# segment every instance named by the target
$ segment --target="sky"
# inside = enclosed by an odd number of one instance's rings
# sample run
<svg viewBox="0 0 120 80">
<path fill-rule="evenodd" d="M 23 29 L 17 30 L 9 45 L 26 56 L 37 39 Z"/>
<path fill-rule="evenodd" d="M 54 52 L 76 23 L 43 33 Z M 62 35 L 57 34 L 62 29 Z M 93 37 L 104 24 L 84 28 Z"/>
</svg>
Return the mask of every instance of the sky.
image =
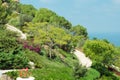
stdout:
<svg viewBox="0 0 120 80">
<path fill-rule="evenodd" d="M 120 0 L 20 0 L 21 3 L 26 4 L 32 4 L 35 8 L 39 9 L 40 8 L 47 8 L 55 12 L 59 15 L 64 17 L 72 23 L 73 25 L 74 26 L 79 24 L 87 28 L 88 33 L 120 33 Z"/>
</svg>

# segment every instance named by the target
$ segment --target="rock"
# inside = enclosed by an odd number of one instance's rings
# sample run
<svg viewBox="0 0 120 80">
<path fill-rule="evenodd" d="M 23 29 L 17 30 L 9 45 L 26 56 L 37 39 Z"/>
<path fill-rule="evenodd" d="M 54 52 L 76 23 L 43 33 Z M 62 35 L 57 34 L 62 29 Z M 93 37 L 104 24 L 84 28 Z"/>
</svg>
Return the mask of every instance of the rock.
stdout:
<svg viewBox="0 0 120 80">
<path fill-rule="evenodd" d="M 31 62 L 30 60 L 29 64 L 33 70 L 35 67 L 35 66 L 34 62 Z"/>
<path fill-rule="evenodd" d="M 26 34 L 25 34 L 20 30 L 15 27 L 8 24 L 5 25 L 7 26 L 6 29 L 8 30 L 19 33 L 20 34 L 20 38 L 26 40 L 27 38 Z"/>
</svg>

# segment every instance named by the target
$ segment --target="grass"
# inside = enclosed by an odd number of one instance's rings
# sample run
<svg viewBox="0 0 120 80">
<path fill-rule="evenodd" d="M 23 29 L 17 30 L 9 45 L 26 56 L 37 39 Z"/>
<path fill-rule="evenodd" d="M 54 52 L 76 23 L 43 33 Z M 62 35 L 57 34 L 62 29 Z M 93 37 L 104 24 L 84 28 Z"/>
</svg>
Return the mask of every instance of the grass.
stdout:
<svg viewBox="0 0 120 80">
<path fill-rule="evenodd" d="M 35 80 L 74 80 L 73 72 L 72 69 L 71 69 L 67 67 L 51 67 L 53 68 L 49 67 L 48 68 L 36 69 L 31 71 L 33 76 L 35 77 Z"/>
<path fill-rule="evenodd" d="M 66 56 L 65 57 L 63 61 L 57 59 L 51 60 L 47 58 L 47 57 L 43 55 L 38 55 L 40 54 L 30 51 L 26 51 L 26 53 L 25 53 L 28 58 L 35 63 L 35 64 L 37 68 L 30 71 L 35 78 L 35 80 L 74 80 L 73 71 L 74 64 L 77 63 L 77 60 L 73 54 L 67 53 L 64 51 L 60 50 L 60 53 L 65 55 L 62 56 Z"/>
</svg>

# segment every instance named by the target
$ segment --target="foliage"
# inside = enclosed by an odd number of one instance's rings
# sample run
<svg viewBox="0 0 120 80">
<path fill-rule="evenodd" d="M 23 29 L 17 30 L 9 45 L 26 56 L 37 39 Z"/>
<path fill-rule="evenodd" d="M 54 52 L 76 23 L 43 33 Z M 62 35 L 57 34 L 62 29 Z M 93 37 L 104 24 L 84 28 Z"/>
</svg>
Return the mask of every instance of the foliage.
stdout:
<svg viewBox="0 0 120 80">
<path fill-rule="evenodd" d="M 15 80 L 19 75 L 18 71 L 9 71 L 11 72 L 7 72 L 6 74 L 11 77 L 11 78 Z"/>
<path fill-rule="evenodd" d="M 65 67 L 61 66 L 63 67 L 52 67 L 37 69 L 30 70 L 27 72 L 31 72 L 33 74 L 31 75 L 35 77 L 35 80 L 74 80 L 74 76 L 72 74 L 72 69 L 68 68 L 69 67 Z M 17 78 L 19 76 L 18 73 L 19 72 L 11 72 L 6 74 L 12 78 L 15 77 L 13 78 Z"/>
<path fill-rule="evenodd" d="M 18 29 L 22 29 L 22 26 L 24 26 L 26 22 L 31 22 L 33 18 L 32 16 L 26 14 L 22 14 L 18 15 L 18 13 L 14 12 L 8 17 L 9 21 L 9 25 L 10 24 L 14 26 L 20 28 Z"/>
<path fill-rule="evenodd" d="M 20 10 L 21 8 L 20 13 L 26 15 L 33 17 L 35 17 L 35 14 L 37 10 L 31 5 L 24 4 L 20 4 Z"/>
<path fill-rule="evenodd" d="M 28 62 L 29 60 L 35 63 L 35 67 L 38 69 L 32 70 L 31 70 L 36 79 L 37 80 L 76 80 L 74 79 L 81 80 L 95 80 L 99 78 L 99 80 L 118 80 L 117 76 L 112 75 L 114 74 L 108 70 L 108 66 L 112 64 L 116 66 L 120 67 L 119 62 L 120 50 L 114 47 L 110 42 L 105 39 L 104 40 L 100 40 L 96 38 L 93 40 L 86 40 L 88 37 L 87 29 L 80 25 L 78 25 L 71 27 L 72 25 L 70 22 L 63 17 L 58 15 L 54 12 L 48 9 L 44 8 L 39 9 L 39 10 L 35 9 L 32 5 L 20 4 L 20 3 L 13 0 L 0 0 L 0 53 L 0 69 L 7 69 L 18 68 L 29 67 Z M 89 56 L 93 62 L 92 69 L 87 69 L 78 64 L 75 66 L 77 62 L 76 58 L 73 54 L 67 53 L 71 51 L 76 47 L 79 47 L 84 46 L 83 49 L 87 56 Z M 4 30 L 2 26 L 7 23 L 8 22 L 12 25 L 18 27 L 28 35 L 28 41 L 32 42 L 30 43 L 24 43 L 23 46 L 18 42 L 18 38 L 19 34 L 10 31 Z M 17 72 L 10 72 L 12 73 L 8 73 L 8 75 L 12 76 L 13 79 L 17 76 Z M 40 45 L 41 46 L 43 46 L 41 51 Z M 84 44 L 85 40 L 86 41 L 85 46 Z M 44 47 L 47 46 L 47 49 Z"/>
<path fill-rule="evenodd" d="M 120 68 L 120 48 L 115 48 L 115 52 L 117 53 L 113 56 L 113 65 L 114 65 Z"/>
<path fill-rule="evenodd" d="M 71 33 L 75 36 L 84 36 L 84 38 L 87 38 L 88 33 L 87 32 L 86 28 L 84 28 L 84 27 L 80 25 L 75 25 L 77 26 L 74 26 L 70 29 Z"/>
<path fill-rule="evenodd" d="M 2 0 L 0 0 L 0 6 L 1 4 L 0 9 L 0 24 L 5 24 L 6 23 L 7 11 L 8 7 L 7 9 L 7 3 L 3 3 Z"/>
<path fill-rule="evenodd" d="M 23 30 L 25 31 L 23 32 L 27 32 L 29 36 L 34 36 L 33 39 L 34 37 L 34 42 L 37 43 L 39 43 L 41 45 L 46 44 L 51 48 L 55 47 L 56 46 L 60 47 L 61 49 L 62 47 L 63 46 L 69 44 L 67 43 L 71 41 L 71 35 L 67 33 L 64 29 L 57 27 L 56 27 L 45 22 L 46 23 L 38 23 L 32 24 L 34 23 L 28 23 L 27 26 L 25 26 Z"/>
<path fill-rule="evenodd" d="M 15 12 L 20 13 L 20 5 L 19 0 L 9 0 L 10 2 L 9 6 L 9 10 L 11 13 Z"/>
<path fill-rule="evenodd" d="M 24 69 L 23 67 L 23 69 L 19 71 L 19 76 L 22 78 L 27 78 L 31 76 L 31 72 L 27 70 L 29 69 L 27 68 Z"/>
<path fill-rule="evenodd" d="M 118 54 L 118 53 L 114 46 L 111 44 L 103 40 L 95 39 L 97 40 L 88 40 L 85 44 L 83 48 L 83 49 L 87 56 L 88 56 L 92 59 L 93 63 L 92 68 L 93 68 L 100 72 L 100 73 L 103 77 L 104 75 L 106 76 L 102 78 L 104 79 L 105 77 L 105 80 L 111 78 L 113 79 L 111 80 L 117 80 L 117 77 L 113 75 L 113 73 L 108 70 L 108 67 L 113 64 L 116 64 L 118 59 L 117 56 L 115 59 L 115 56 L 119 55 Z M 106 77 L 107 76 L 109 77 Z"/>
<path fill-rule="evenodd" d="M 106 65 L 111 64 L 113 55 L 115 54 L 114 46 L 110 44 L 105 42 L 106 41 L 98 40 L 90 40 L 86 41 L 86 42 L 83 48 L 84 52 L 85 54 L 86 52 L 86 55 L 90 57 L 93 61 L 93 64 L 99 63 L 106 64 Z"/>
<path fill-rule="evenodd" d="M 71 69 L 67 67 L 49 67 L 47 68 L 37 69 L 30 71 L 32 72 L 34 77 L 35 77 L 36 80 L 74 80 L 74 76 L 72 74 L 72 69 Z M 60 63 L 60 65 L 61 65 L 61 64 Z"/>
<path fill-rule="evenodd" d="M 25 22 L 31 22 L 33 18 L 31 15 L 23 14 L 21 14 L 20 17 L 20 26 L 24 26 L 25 24 Z"/>
<path fill-rule="evenodd" d="M 13 51 L 13 52 L 17 49 L 19 49 L 21 45 L 19 44 L 18 43 L 16 39 L 16 35 L 17 37 L 16 33 L 10 31 L 4 30 L 1 29 L 0 32 L 0 52 L 8 52 L 8 53 Z"/>
<path fill-rule="evenodd" d="M 24 52 L 21 44 L 18 43 L 17 39 L 16 35 L 17 37 L 17 34 L 13 32 L 2 29 L 0 31 L 0 69 L 8 69 L 19 68 L 28 67 L 28 62 L 29 60 L 24 56 Z"/>
<path fill-rule="evenodd" d="M 78 61 L 75 55 L 64 51 L 65 50 L 59 49 L 57 49 L 57 51 L 59 54 L 58 54 L 60 58 L 61 61 L 68 66 L 72 68 L 75 67 L 76 63 L 78 63 Z M 62 55 L 59 55 L 60 53 Z"/>
<path fill-rule="evenodd" d="M 75 25 L 77 26 L 73 26 L 70 30 L 70 32 L 73 36 L 72 37 L 72 43 L 71 41 L 72 46 L 77 47 L 79 48 L 83 46 L 85 42 L 88 37 L 88 34 L 86 28 L 80 25 Z"/>
<path fill-rule="evenodd" d="M 86 68 L 81 66 L 82 65 L 76 64 L 75 68 L 74 69 L 74 75 L 76 80 L 77 80 L 84 76 L 87 71 L 87 69 Z"/>
<path fill-rule="evenodd" d="M 10 14 L 12 15 L 8 17 L 9 19 L 8 23 L 11 25 L 16 26 L 14 27 L 19 27 L 20 25 L 20 19 L 17 13 L 12 13 L 14 14 Z"/>
<path fill-rule="evenodd" d="M 44 64 L 44 59 L 45 61 L 44 57 L 40 56 L 39 54 L 29 50 L 25 50 L 25 56 L 31 61 L 35 63 L 35 67 L 38 68 L 46 67 L 44 66 L 47 64 Z"/>
<path fill-rule="evenodd" d="M 75 56 L 74 55 L 74 58 L 72 54 L 69 54 L 62 50 L 60 50 L 62 51 L 58 50 L 54 53 L 56 57 L 55 58 L 54 60 L 52 57 L 52 60 L 47 57 L 46 56 L 47 52 L 45 49 L 43 54 L 41 53 L 39 53 L 43 55 L 42 56 L 37 53 L 27 50 L 25 50 L 25 54 L 29 59 L 31 61 L 35 63 L 35 67 L 38 68 L 48 67 L 46 66 L 49 65 L 49 66 L 52 65 L 50 66 L 54 65 L 55 67 L 55 64 L 53 63 L 57 62 L 61 62 L 65 65 L 72 68 L 72 66 L 73 68 L 76 62 L 77 64 L 77 60 Z M 43 49 L 42 50 L 43 52 Z"/>
<path fill-rule="evenodd" d="M 13 11 L 14 11 L 18 12 L 19 10 L 19 3 L 12 0 L 0 0 L 0 6 L 1 4 L 0 9 L 0 24 L 6 24 L 8 21 L 9 20 L 8 17 L 9 16 L 11 15 Z"/>
<path fill-rule="evenodd" d="M 23 45 L 23 47 L 26 49 L 30 49 L 28 50 L 34 51 L 38 53 L 40 53 L 40 49 L 41 50 L 39 45 L 31 44 L 31 46 L 28 42 L 24 42 Z"/>
<path fill-rule="evenodd" d="M 74 80 L 73 72 L 73 68 L 68 66 L 69 65 L 64 64 L 67 63 L 72 63 L 73 67 L 74 65 L 74 61 L 71 61 L 73 60 L 71 55 L 71 57 L 66 53 L 65 52 L 63 53 L 62 51 L 59 53 L 64 54 L 67 56 L 65 57 L 70 59 L 68 60 L 66 60 L 65 63 L 61 62 L 57 60 L 51 60 L 46 57 L 42 55 L 42 56 L 34 52 L 27 50 L 25 53 L 25 54 L 30 60 L 31 61 L 35 63 L 35 67 L 38 68 L 31 71 L 33 76 L 34 76 L 36 80 L 41 80 L 39 79 L 44 80 L 44 79 L 47 80 L 51 80 L 49 79 L 53 80 L 51 79 L 56 80 Z M 47 53 L 45 52 L 44 52 L 45 54 Z"/>
<path fill-rule="evenodd" d="M 29 67 L 28 62 L 29 61 L 28 58 L 25 57 L 23 53 L 16 54 L 6 53 L 0 53 L 0 69 L 16 69 L 14 68 L 18 69 L 26 67 Z"/>
<path fill-rule="evenodd" d="M 97 80 L 120 80 L 119 78 L 113 75 L 108 76 L 102 75 L 104 76 L 100 76 L 102 77 Z"/>
<path fill-rule="evenodd" d="M 91 69 L 88 69 L 84 76 L 85 77 L 83 77 L 79 80 L 94 80 L 99 78 L 100 77 L 100 73 L 94 69 L 93 68 L 89 68 Z"/>
<path fill-rule="evenodd" d="M 58 26 L 62 27 L 66 29 L 70 29 L 71 27 L 71 23 L 63 17 L 59 16 L 54 12 L 45 8 L 43 8 L 39 9 L 36 13 L 35 18 L 34 17 L 33 22 L 46 22 L 56 25 L 60 25 Z"/>
<path fill-rule="evenodd" d="M 110 77 L 107 76 L 100 76 L 102 77 L 98 80 L 114 80 L 109 76 Z"/>
<path fill-rule="evenodd" d="M 101 76 L 99 79 L 102 80 L 104 80 L 105 77 L 105 80 L 109 80 L 110 77 L 110 80 L 119 80 L 117 76 L 115 76 L 113 72 L 109 71 L 108 67 L 103 65 L 103 64 L 98 63 L 92 66 L 92 68 L 93 68 L 100 72 Z"/>
</svg>

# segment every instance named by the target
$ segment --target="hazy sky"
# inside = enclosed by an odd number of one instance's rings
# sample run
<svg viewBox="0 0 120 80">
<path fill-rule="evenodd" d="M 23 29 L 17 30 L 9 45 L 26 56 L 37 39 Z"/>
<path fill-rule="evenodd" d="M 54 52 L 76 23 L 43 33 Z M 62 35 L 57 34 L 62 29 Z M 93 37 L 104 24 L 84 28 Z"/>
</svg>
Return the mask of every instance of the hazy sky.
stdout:
<svg viewBox="0 0 120 80">
<path fill-rule="evenodd" d="M 58 14 L 58 15 L 63 16 L 70 21 L 73 25 L 77 25 L 78 24 L 82 25 L 87 28 L 87 29 L 89 33 L 93 32 L 102 33 L 106 33 L 110 32 L 113 33 L 117 33 L 119 32 L 120 34 L 120 0 L 20 0 L 21 3 L 27 4 L 31 4 L 35 6 L 35 7 L 39 9 L 40 8 L 47 8 L 52 10 Z"/>
</svg>

